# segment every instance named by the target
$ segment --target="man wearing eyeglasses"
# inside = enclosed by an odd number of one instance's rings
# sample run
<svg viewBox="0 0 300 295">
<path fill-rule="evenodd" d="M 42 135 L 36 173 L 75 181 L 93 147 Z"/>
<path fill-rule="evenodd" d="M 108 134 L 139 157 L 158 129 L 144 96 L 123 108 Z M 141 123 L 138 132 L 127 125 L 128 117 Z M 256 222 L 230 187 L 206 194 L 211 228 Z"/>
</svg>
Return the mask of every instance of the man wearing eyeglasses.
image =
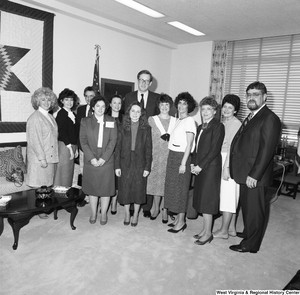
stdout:
<svg viewBox="0 0 300 295">
<path fill-rule="evenodd" d="M 138 90 L 127 94 L 125 96 L 123 104 L 123 112 L 125 113 L 128 108 L 130 104 L 136 101 L 140 102 L 142 106 L 146 111 L 147 118 L 151 116 L 157 115 L 159 114 L 159 110 L 156 104 L 156 102 L 159 96 L 159 94 L 149 91 L 149 87 L 151 86 L 153 78 L 152 74 L 147 70 L 143 70 L 138 73 L 137 78 L 138 86 Z"/>
<path fill-rule="evenodd" d="M 250 84 L 246 90 L 246 99 L 247 107 L 251 112 L 245 120 L 232 141 L 230 153 L 230 175 L 236 182 L 240 184 L 240 203 L 243 217 L 244 227 L 243 233 L 238 233 L 239 237 L 243 238 L 240 244 L 230 246 L 231 250 L 242 253 L 245 252 L 255 253 L 259 250 L 263 237 L 267 219 L 267 212 L 268 201 L 266 197 L 266 193 L 267 187 L 271 185 L 273 177 L 273 159 L 281 130 L 281 122 L 277 115 L 266 106 L 267 92 L 266 86 L 262 83 L 257 81 Z"/>
<path fill-rule="evenodd" d="M 85 105 L 82 105 L 77 108 L 77 117 L 79 122 L 80 122 L 82 118 L 86 117 L 91 116 L 92 112 L 92 110 L 90 108 L 90 104 L 91 100 L 95 97 L 95 91 L 92 86 L 87 86 L 84 90 L 84 95 L 86 103 Z M 81 148 L 80 142 L 78 143 L 79 149 L 79 158 L 80 172 L 82 176 L 83 170 L 83 152 Z M 89 203 L 89 197 L 85 195 L 85 199 L 78 204 L 79 207 L 82 207 Z"/>
<path fill-rule="evenodd" d="M 156 102 L 159 96 L 159 94 L 149 91 L 149 87 L 151 86 L 153 78 L 152 74 L 147 70 L 142 70 L 137 74 L 138 90 L 127 94 L 126 93 L 123 103 L 122 111 L 124 114 L 130 105 L 130 104 L 136 101 L 140 102 L 141 106 L 146 110 L 146 114 L 147 118 L 154 116 L 159 114 L 159 110 Z M 151 213 L 150 211 L 152 206 L 153 200 L 153 195 L 147 195 L 147 204 L 142 205 L 143 213 L 144 217 L 151 218 Z"/>
</svg>

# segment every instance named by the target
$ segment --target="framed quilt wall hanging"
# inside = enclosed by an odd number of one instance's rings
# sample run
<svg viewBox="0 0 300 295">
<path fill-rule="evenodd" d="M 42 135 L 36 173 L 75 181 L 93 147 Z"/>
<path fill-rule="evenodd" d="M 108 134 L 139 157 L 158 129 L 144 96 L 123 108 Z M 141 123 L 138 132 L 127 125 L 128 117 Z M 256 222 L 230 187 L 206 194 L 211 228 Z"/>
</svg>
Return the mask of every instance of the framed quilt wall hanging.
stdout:
<svg viewBox="0 0 300 295">
<path fill-rule="evenodd" d="M 16 135 L 16 141 L 20 141 L 20 134 L 25 136 L 26 128 L 26 122 L 28 118 L 34 110 L 31 104 L 31 96 L 34 91 L 42 86 L 52 88 L 53 60 L 53 26 L 54 14 L 28 7 L 8 1 L 0 0 L 0 143 L 5 139 L 5 135 L 10 134 L 10 142 L 13 133 Z"/>
</svg>

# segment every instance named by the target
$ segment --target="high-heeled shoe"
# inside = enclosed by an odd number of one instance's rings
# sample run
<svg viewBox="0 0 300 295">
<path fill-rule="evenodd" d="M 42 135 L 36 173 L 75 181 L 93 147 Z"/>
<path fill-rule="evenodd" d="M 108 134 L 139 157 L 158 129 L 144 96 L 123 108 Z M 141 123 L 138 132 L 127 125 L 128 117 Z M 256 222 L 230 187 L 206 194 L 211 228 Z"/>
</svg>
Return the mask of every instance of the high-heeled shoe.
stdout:
<svg viewBox="0 0 300 295">
<path fill-rule="evenodd" d="M 94 218 L 93 220 L 91 216 L 89 219 L 90 224 L 95 224 L 97 219 L 97 215 L 95 219 Z"/>
<path fill-rule="evenodd" d="M 111 210 L 111 214 L 114 215 L 116 215 L 117 211 L 115 211 Z"/>
<path fill-rule="evenodd" d="M 198 234 L 194 235 L 193 238 L 196 238 L 194 239 L 199 240 L 202 236 Z"/>
<path fill-rule="evenodd" d="M 162 219 L 162 223 L 165 224 L 169 223 L 168 222 L 168 219 L 166 220 Z"/>
<path fill-rule="evenodd" d="M 106 220 L 102 221 L 100 217 L 100 223 L 101 225 L 105 225 L 108 221 L 108 217 L 106 215 Z M 101 217 L 102 217 L 102 216 L 101 215 Z"/>
<path fill-rule="evenodd" d="M 130 222 L 129 220 L 128 222 L 124 220 L 124 222 L 123 222 L 125 226 L 127 226 L 131 223 Z"/>
<path fill-rule="evenodd" d="M 136 227 L 138 224 L 138 217 L 137 220 L 134 224 L 134 222 L 131 222 L 131 226 L 134 227 Z"/>
<path fill-rule="evenodd" d="M 200 240 L 196 240 L 194 243 L 198 245 L 205 245 L 206 243 L 210 243 L 213 239 L 213 235 L 211 235 L 208 239 L 202 242 Z"/>
<path fill-rule="evenodd" d="M 174 228 L 169 229 L 168 232 L 175 233 L 177 233 L 181 231 L 183 232 L 187 227 L 187 224 L 184 224 L 179 230 L 175 230 Z"/>
<path fill-rule="evenodd" d="M 173 223 L 168 224 L 169 227 L 174 227 L 176 225 Z"/>
<path fill-rule="evenodd" d="M 151 216 L 150 215 L 150 220 L 155 220 L 158 216 L 160 214 L 160 210 L 159 212 L 155 217 Z"/>
</svg>

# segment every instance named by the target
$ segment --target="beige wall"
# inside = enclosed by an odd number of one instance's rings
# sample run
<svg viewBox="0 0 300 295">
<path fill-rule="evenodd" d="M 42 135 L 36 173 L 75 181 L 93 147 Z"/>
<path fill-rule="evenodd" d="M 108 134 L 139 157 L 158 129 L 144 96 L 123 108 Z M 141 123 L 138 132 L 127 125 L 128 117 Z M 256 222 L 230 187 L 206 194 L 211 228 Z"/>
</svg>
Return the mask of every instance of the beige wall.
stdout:
<svg viewBox="0 0 300 295">
<path fill-rule="evenodd" d="M 69 7 L 58 7 L 58 2 L 51 0 L 44 0 L 38 1 L 45 4 L 37 5 L 30 4 L 26 1 L 17 0 L 13 2 L 54 13 L 54 54 L 53 77 L 53 90 L 57 95 L 66 87 L 74 90 L 83 102 L 83 89 L 92 83 L 95 54 L 94 45 L 99 44 L 102 48 L 100 52 L 100 78 L 104 78 L 136 82 L 136 75 L 139 70 L 144 69 L 150 70 L 155 78 L 152 89 L 158 93 L 163 92 L 170 94 L 174 99 L 179 92 L 189 91 L 197 101 L 208 94 L 209 88 L 210 70 L 212 50 L 212 42 L 204 42 L 182 45 L 172 44 L 135 30 L 114 24 L 110 21 L 99 18 L 92 20 L 95 16 L 80 13 Z M 20 136 L 5 135 L 5 139 L 1 134 L 1 141 L 18 141 Z M 57 5 L 54 10 L 48 4 Z"/>
</svg>

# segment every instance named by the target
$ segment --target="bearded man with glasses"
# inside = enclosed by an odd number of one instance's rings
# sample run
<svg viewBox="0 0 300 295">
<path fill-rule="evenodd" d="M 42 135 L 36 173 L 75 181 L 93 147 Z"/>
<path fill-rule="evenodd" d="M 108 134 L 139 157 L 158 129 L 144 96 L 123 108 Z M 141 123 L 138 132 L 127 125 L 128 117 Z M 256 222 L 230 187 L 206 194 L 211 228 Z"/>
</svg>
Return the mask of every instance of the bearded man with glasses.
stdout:
<svg viewBox="0 0 300 295">
<path fill-rule="evenodd" d="M 244 227 L 243 233 L 236 234 L 243 239 L 240 244 L 230 246 L 231 250 L 242 253 L 245 252 L 255 253 L 259 250 L 262 241 L 267 220 L 267 207 L 269 204 L 266 195 L 267 188 L 272 183 L 273 175 L 273 159 L 278 142 L 281 129 L 281 122 L 277 115 L 266 106 L 267 92 L 266 86 L 262 83 L 257 81 L 250 84 L 246 90 L 246 101 L 248 109 L 251 111 L 237 132 L 231 144 L 229 169 L 231 177 L 236 183 L 240 184 L 240 203 L 243 217 Z"/>
</svg>

